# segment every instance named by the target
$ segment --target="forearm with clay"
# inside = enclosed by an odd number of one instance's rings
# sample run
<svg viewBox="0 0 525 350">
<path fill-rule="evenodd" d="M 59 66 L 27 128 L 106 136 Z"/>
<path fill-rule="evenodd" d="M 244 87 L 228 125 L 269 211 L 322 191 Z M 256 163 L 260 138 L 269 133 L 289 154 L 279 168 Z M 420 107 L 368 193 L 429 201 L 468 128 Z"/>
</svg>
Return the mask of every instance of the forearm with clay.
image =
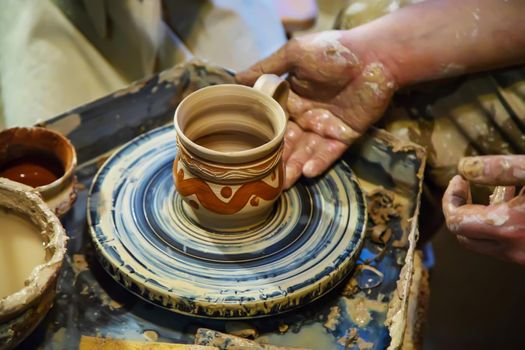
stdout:
<svg viewBox="0 0 525 350">
<path fill-rule="evenodd" d="M 525 62 L 525 0 L 429 0 L 418 4 L 410 6 L 348 31 L 329 31 L 307 35 L 293 39 L 275 53 L 235 76 L 239 82 L 251 85 L 262 73 L 289 74 L 292 90 L 288 104 L 291 119 L 285 139 L 286 187 L 290 186 L 303 174 L 310 177 L 319 175 L 338 159 L 347 147 L 382 116 L 396 90 L 420 82 Z"/>
<path fill-rule="evenodd" d="M 517 64 L 525 63 L 525 0 L 430 0 L 404 8 L 347 32 L 342 37 L 342 43 L 366 50 L 365 55 L 382 62 L 392 74 L 398 87 L 407 86 L 416 83 Z"/>
</svg>

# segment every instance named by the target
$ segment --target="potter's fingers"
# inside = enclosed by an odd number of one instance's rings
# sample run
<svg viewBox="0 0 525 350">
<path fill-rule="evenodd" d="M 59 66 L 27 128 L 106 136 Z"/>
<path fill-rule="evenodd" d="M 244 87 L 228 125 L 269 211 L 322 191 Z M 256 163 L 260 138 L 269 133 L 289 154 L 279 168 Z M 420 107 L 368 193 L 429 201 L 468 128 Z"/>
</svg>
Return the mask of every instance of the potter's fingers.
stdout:
<svg viewBox="0 0 525 350">
<path fill-rule="evenodd" d="M 495 156 L 488 156 L 466 157 L 461 159 L 458 165 L 459 172 L 467 179 L 478 184 L 489 185 L 525 185 L 525 155 L 517 155 L 505 156 L 497 155 Z"/>
<path fill-rule="evenodd" d="M 302 114 L 309 109 L 318 108 L 321 104 L 300 96 L 293 91 L 290 91 L 288 97 L 287 105 L 287 109 L 289 113 L 291 118 L 294 119 Z"/>
<path fill-rule="evenodd" d="M 284 190 L 288 189 L 294 185 L 301 176 L 302 175 L 301 168 L 301 164 L 296 164 L 290 163 L 286 165 L 285 174 Z"/>
<path fill-rule="evenodd" d="M 487 239 L 474 239 L 459 235 L 457 238 L 458 242 L 464 247 L 470 250 L 474 251 L 478 253 L 496 256 L 500 255 L 503 248 L 503 244 L 499 241 Z"/>
<path fill-rule="evenodd" d="M 447 188 L 442 198 L 442 203 L 443 213 L 446 220 L 454 214 L 459 207 L 469 203 L 469 183 L 460 176 L 456 175 L 451 179 Z"/>
<path fill-rule="evenodd" d="M 525 198 L 517 198 L 505 203 L 494 205 L 485 206 L 481 205 L 465 205 L 458 207 L 446 216 L 446 224 L 450 231 L 455 234 L 478 239 L 499 239 L 512 237 L 517 231 L 525 229 L 525 219 L 522 214 L 525 207 Z"/>
<path fill-rule="evenodd" d="M 442 205 L 447 227 L 452 233 L 478 239 L 493 238 L 492 236 L 498 231 L 498 227 L 501 223 L 494 219 L 498 213 L 497 206 L 492 206 L 488 207 L 480 205 L 474 205 L 470 204 L 469 183 L 457 174 L 450 182 L 443 196 Z"/>
<path fill-rule="evenodd" d="M 515 193 L 516 189 L 515 186 L 496 186 L 491 196 L 490 197 L 490 203 L 491 205 L 503 203 L 508 201 L 514 198 Z"/>
<path fill-rule="evenodd" d="M 298 180 L 302 174 L 302 170 L 305 164 L 311 157 L 314 153 L 319 144 L 319 141 L 316 137 L 317 135 L 309 133 L 304 133 L 302 137 L 298 141 L 289 157 L 285 163 L 286 169 L 286 175 L 284 187 L 288 188 L 294 184 Z"/>
<path fill-rule="evenodd" d="M 305 130 L 310 130 L 323 137 L 337 140 L 346 144 L 349 145 L 361 136 L 361 134 L 357 132 L 327 109 L 316 108 L 318 109 L 311 109 L 296 117 L 293 119 Z"/>
<path fill-rule="evenodd" d="M 283 162 L 286 163 L 293 151 L 296 145 L 304 133 L 302 129 L 295 123 L 291 121 L 287 122 L 287 127 L 285 135 L 284 143 L 283 158 Z"/>
<path fill-rule="evenodd" d="M 295 121 L 301 128 L 308 131 L 312 131 L 323 137 L 335 139 L 347 144 L 350 144 L 362 135 L 357 132 L 348 125 L 340 118 L 327 108 L 331 107 L 324 102 L 314 101 L 300 96 L 290 90 L 287 106 L 291 119 Z"/>
<path fill-rule="evenodd" d="M 312 177 L 319 176 L 331 167 L 333 163 L 337 161 L 342 155 L 348 146 L 344 143 L 334 140 L 325 139 L 319 146 L 315 152 L 312 156 L 304 165 L 302 171 L 304 175 L 308 177 Z"/>
<path fill-rule="evenodd" d="M 258 78 L 263 74 L 271 73 L 272 74 L 281 75 L 289 71 L 293 68 L 293 58 L 290 53 L 293 45 L 293 41 L 290 41 L 274 53 L 268 57 L 258 62 L 245 71 L 242 71 L 236 74 L 236 79 L 238 83 L 252 86 Z"/>
</svg>

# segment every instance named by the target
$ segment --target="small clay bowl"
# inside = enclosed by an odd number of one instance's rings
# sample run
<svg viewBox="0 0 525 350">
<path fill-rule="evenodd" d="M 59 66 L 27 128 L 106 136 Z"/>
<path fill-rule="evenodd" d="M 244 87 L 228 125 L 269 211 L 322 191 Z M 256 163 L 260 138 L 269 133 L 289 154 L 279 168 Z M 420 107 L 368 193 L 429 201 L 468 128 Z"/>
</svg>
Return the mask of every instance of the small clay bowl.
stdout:
<svg viewBox="0 0 525 350">
<path fill-rule="evenodd" d="M 45 254 L 44 263 L 36 266 L 25 281 L 25 286 L 16 292 L 0 299 L 0 349 L 12 349 L 33 331 L 52 306 L 56 291 L 56 287 L 59 273 L 66 251 L 66 234 L 58 218 L 49 208 L 35 189 L 7 179 L 0 178 L 0 208 L 14 214 L 23 219 L 31 222 L 35 229 L 39 230 L 44 244 Z M 0 232 L 0 244 L 2 244 L 2 232 Z"/>
<path fill-rule="evenodd" d="M 26 182 L 25 184 L 33 187 L 37 190 L 53 212 L 60 217 L 70 210 L 77 197 L 77 181 L 74 173 L 77 163 L 76 150 L 69 140 L 59 133 L 48 129 L 37 127 L 29 128 L 11 128 L 0 132 L 0 177 L 4 176 L 18 182 L 24 183 L 20 178 L 5 176 L 6 167 L 21 160 L 35 161 L 40 163 L 48 161 L 55 167 L 61 168 L 55 177 L 49 177 L 47 182 L 43 179 L 34 184 Z M 17 169 L 21 169 L 19 164 Z"/>
</svg>

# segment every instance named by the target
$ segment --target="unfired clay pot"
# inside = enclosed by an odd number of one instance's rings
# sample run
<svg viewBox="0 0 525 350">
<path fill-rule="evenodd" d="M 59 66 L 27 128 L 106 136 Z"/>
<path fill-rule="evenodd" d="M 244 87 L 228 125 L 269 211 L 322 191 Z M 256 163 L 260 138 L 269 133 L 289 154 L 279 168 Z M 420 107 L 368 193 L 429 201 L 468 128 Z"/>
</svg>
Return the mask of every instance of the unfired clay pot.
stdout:
<svg viewBox="0 0 525 350">
<path fill-rule="evenodd" d="M 284 177 L 284 171 L 282 159 L 283 142 L 287 119 L 285 111 L 280 103 L 285 104 L 288 96 L 288 83 L 275 75 L 263 75 L 256 83 L 254 88 L 232 84 L 212 86 L 201 89 L 186 97 L 179 105 L 175 113 L 174 121 L 179 151 L 173 166 L 173 173 L 177 191 L 184 201 L 185 212 L 200 225 L 216 231 L 242 230 L 259 224 L 265 220 L 282 192 Z"/>
<path fill-rule="evenodd" d="M 11 128 L 0 132 L 0 165 L 18 158 L 34 154 L 40 154 L 44 153 L 52 156 L 60 162 L 63 168 L 63 175 L 56 180 L 46 185 L 36 187 L 36 189 L 54 213 L 60 217 L 70 210 L 75 201 L 77 196 L 76 179 L 74 173 L 77 163 L 76 150 L 69 140 L 59 133 L 45 128 L 35 127 L 28 128 Z"/>
<path fill-rule="evenodd" d="M 45 254 L 44 263 L 34 267 L 31 273 L 25 281 L 25 286 L 16 292 L 0 299 L 0 350 L 13 348 L 26 337 L 30 334 L 47 313 L 52 306 L 56 291 L 56 286 L 60 268 L 66 251 L 66 234 L 58 218 L 51 211 L 35 189 L 0 177 L 0 208 L 11 212 L 22 218 L 31 222 L 41 234 L 44 244 Z M 0 232 L 0 244 L 2 244 L 2 232 Z"/>
</svg>

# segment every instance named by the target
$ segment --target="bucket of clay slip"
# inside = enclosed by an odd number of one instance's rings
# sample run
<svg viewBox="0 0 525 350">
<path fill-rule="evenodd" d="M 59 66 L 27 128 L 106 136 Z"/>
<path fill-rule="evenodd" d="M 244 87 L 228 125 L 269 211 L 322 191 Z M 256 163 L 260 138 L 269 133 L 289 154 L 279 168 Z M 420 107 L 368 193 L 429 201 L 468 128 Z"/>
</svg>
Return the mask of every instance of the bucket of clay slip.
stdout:
<svg viewBox="0 0 525 350">
<path fill-rule="evenodd" d="M 58 218 L 49 208 L 35 189 L 0 177 L 0 265 L 0 319 L 0 349 L 12 349 L 31 333 L 51 308 L 56 292 L 56 286 L 59 272 L 66 250 L 66 234 Z"/>
</svg>

